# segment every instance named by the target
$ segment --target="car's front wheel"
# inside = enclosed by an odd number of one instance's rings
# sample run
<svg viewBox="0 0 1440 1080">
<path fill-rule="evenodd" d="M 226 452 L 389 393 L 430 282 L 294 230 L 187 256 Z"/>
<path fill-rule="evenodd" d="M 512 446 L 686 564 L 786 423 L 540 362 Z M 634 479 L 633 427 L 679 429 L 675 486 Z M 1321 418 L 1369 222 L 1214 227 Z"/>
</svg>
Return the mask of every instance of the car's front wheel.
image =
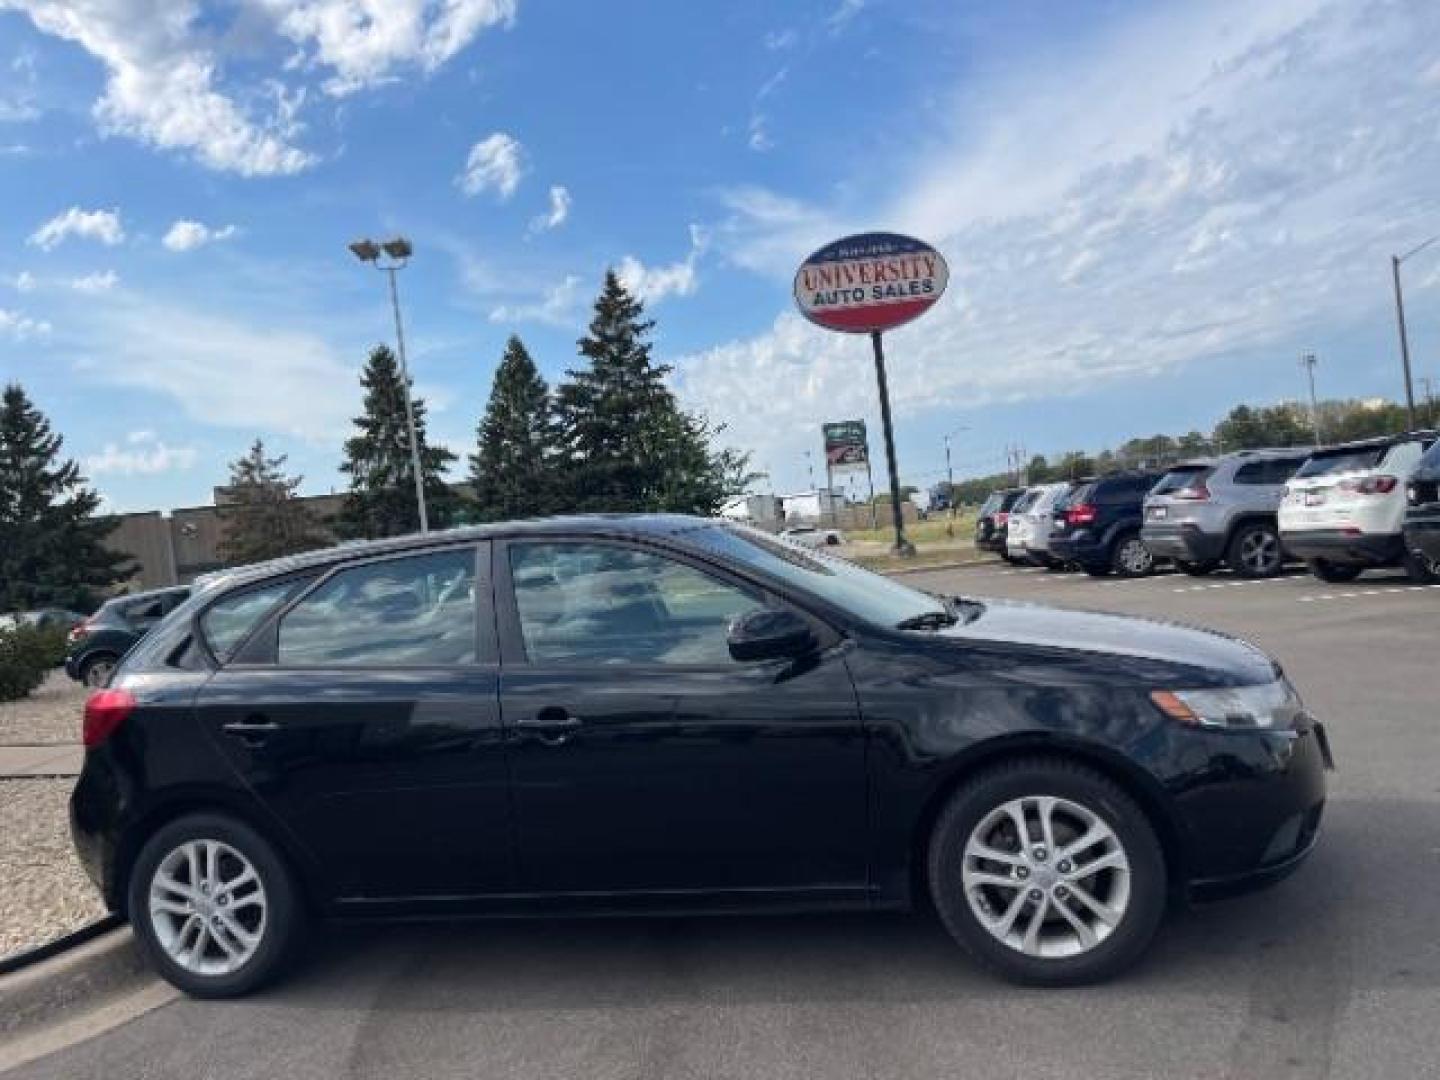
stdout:
<svg viewBox="0 0 1440 1080">
<path fill-rule="evenodd" d="M 1430 584 L 1440 582 L 1440 561 L 1420 551 L 1411 550 L 1405 553 L 1403 565 L 1408 577 L 1417 583 Z"/>
<path fill-rule="evenodd" d="M 84 660 L 79 672 L 81 682 L 87 687 L 94 689 L 106 687 L 119 659 L 112 654 L 98 653 Z"/>
<path fill-rule="evenodd" d="M 217 814 L 193 814 L 178 819 L 160 828 L 141 849 L 131 874 L 128 895 L 128 913 L 133 930 L 158 971 L 177 988 L 197 997 L 234 997 L 252 991 L 277 974 L 288 960 L 299 933 L 302 911 L 292 878 L 279 854 L 259 834 L 238 820 Z"/>
<path fill-rule="evenodd" d="M 1309 561 L 1308 566 L 1313 576 L 1326 583 L 1347 583 L 1355 580 L 1362 573 L 1363 567 L 1357 565 L 1337 563 L 1321 559 L 1314 559 Z"/>
<path fill-rule="evenodd" d="M 951 935 L 979 960 L 1013 982 L 1041 985 L 1073 985 L 1111 978 L 1139 958 L 1156 932 L 1166 907 L 1167 883 L 1164 857 L 1152 827 L 1135 802 L 1110 780 L 1081 765 L 1061 759 L 1019 759 L 986 771 L 957 791 L 938 819 L 930 842 L 928 870 L 934 904 Z"/>
</svg>

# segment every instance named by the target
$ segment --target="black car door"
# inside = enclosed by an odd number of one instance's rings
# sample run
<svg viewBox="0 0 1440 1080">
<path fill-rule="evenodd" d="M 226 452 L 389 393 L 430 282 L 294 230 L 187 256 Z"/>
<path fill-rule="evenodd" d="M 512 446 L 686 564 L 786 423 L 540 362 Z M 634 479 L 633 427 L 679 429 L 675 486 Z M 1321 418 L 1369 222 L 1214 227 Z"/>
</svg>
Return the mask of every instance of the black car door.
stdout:
<svg viewBox="0 0 1440 1080">
<path fill-rule="evenodd" d="M 620 541 L 515 539 L 497 551 L 496 572 L 502 648 L 501 704 L 510 736 L 521 888 L 535 892 L 702 892 L 830 889 L 862 895 L 866 882 L 865 746 L 854 691 L 833 630 L 818 653 L 801 661 L 738 663 L 729 657 L 725 633 L 734 614 L 777 601 L 751 585 L 678 555 Z"/>
<path fill-rule="evenodd" d="M 464 896 L 506 891 L 513 885 L 513 841 L 497 693 L 498 670 L 490 589 L 490 546 L 483 542 L 347 563 L 281 601 L 200 692 L 198 717 L 250 787 L 319 862 L 339 897 Z M 217 605 L 201 616 L 202 629 L 211 640 L 234 638 L 235 613 Z"/>
</svg>

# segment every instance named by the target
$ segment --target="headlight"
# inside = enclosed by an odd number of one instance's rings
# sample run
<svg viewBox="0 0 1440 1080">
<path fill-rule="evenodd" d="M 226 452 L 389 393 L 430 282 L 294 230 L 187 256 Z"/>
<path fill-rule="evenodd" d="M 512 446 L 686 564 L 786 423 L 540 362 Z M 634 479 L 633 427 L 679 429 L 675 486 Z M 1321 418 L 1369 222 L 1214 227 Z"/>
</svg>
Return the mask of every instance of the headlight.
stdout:
<svg viewBox="0 0 1440 1080">
<path fill-rule="evenodd" d="M 1303 710 L 1299 697 L 1285 679 L 1278 679 L 1270 683 L 1210 690 L 1153 691 L 1150 698 L 1166 715 L 1177 721 L 1199 727 L 1229 729 L 1287 729 L 1293 727 Z"/>
</svg>

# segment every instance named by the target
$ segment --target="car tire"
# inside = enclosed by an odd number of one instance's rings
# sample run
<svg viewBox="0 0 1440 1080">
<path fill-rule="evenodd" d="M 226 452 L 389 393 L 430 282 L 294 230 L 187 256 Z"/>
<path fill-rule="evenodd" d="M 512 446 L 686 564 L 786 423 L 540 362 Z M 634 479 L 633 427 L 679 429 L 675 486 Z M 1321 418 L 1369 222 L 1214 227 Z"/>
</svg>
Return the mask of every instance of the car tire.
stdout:
<svg viewBox="0 0 1440 1080">
<path fill-rule="evenodd" d="M 1360 576 L 1364 568 L 1356 565 L 1336 563 L 1321 559 L 1313 559 L 1308 562 L 1308 566 L 1313 576 L 1326 583 L 1347 583 L 1353 581 Z"/>
<path fill-rule="evenodd" d="M 1432 584 L 1440 582 L 1440 562 L 1418 551 L 1407 550 L 1403 560 L 1403 566 L 1408 577 L 1415 582 L 1425 584 Z"/>
<path fill-rule="evenodd" d="M 1168 894 L 1166 862 L 1154 830 L 1139 805 L 1111 780 L 1080 764 L 1063 759 L 1023 758 L 992 767 L 961 787 L 942 810 L 930 838 L 927 868 L 932 899 L 943 923 L 954 939 L 985 966 L 1009 980 L 1028 985 L 1064 986 L 1103 981 L 1133 964 L 1148 947 L 1165 913 Z M 1104 837 L 1073 854 L 1087 858 L 1076 871 L 1064 845 L 1094 828 Z M 1048 804 L 1055 850 L 1042 850 L 1045 842 L 1039 819 Z M 1085 866 L 1102 858 L 1120 865 L 1086 874 Z M 1029 835 L 1022 843 L 1014 811 L 1018 807 Z M 1082 937 L 1076 919 L 1089 927 L 1090 939 Z M 981 850 L 1004 856 L 1003 862 L 985 857 Z M 1081 892 L 1101 907 L 1081 903 Z M 1023 875 L 1028 884 L 1010 886 Z M 1106 910 L 1113 923 L 1099 915 Z"/>
<path fill-rule="evenodd" d="M 1113 544 L 1111 556 L 1111 567 L 1117 575 L 1130 578 L 1150 576 L 1155 570 L 1155 558 L 1145 546 L 1138 532 L 1131 532 L 1120 535 Z"/>
<path fill-rule="evenodd" d="M 88 688 L 97 689 L 105 687 L 120 659 L 112 653 L 96 653 L 83 661 L 78 670 L 79 681 Z"/>
<path fill-rule="evenodd" d="M 291 874 L 276 849 L 249 826 L 231 817 L 208 812 L 183 816 L 161 827 L 143 846 L 132 869 L 127 892 L 129 921 L 137 939 L 159 974 L 186 994 L 203 998 L 232 998 L 251 992 L 278 975 L 295 952 L 305 915 Z"/>
<path fill-rule="evenodd" d="M 1272 525 L 1265 522 L 1252 522 L 1239 527 L 1232 537 L 1226 552 L 1226 564 L 1236 574 L 1247 579 L 1258 579 L 1274 577 L 1282 571 L 1284 560 L 1278 530 Z"/>
<path fill-rule="evenodd" d="M 1210 575 L 1219 565 L 1218 560 L 1189 561 L 1175 560 L 1176 567 L 1183 573 L 1190 576 L 1199 577 Z"/>
</svg>

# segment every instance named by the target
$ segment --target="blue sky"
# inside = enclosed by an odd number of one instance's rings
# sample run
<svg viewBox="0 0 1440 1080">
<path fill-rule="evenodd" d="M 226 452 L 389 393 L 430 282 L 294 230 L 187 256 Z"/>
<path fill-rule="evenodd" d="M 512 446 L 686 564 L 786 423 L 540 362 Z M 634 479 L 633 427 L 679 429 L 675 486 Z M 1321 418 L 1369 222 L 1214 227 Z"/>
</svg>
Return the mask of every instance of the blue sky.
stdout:
<svg viewBox="0 0 1440 1080">
<path fill-rule="evenodd" d="M 381 276 L 353 262 L 344 245 L 358 235 L 406 234 L 418 251 L 401 281 L 416 381 L 431 406 L 433 436 L 466 453 L 506 336 L 519 332 L 552 382 L 570 365 L 604 268 L 614 266 L 647 300 L 681 401 L 719 421 L 782 491 L 802 488 L 821 420 L 865 417 L 879 435 L 867 342 L 804 324 L 788 292 L 797 261 L 832 238 L 865 228 L 910 232 L 942 248 L 952 269 L 946 298 L 888 341 L 902 478 L 925 485 L 941 477 L 946 432 L 962 474 L 996 469 L 1009 442 L 1039 453 L 1116 444 L 1133 435 L 1211 425 L 1233 401 L 1274 402 L 1302 391 L 1298 354 L 1315 350 L 1323 395 L 1400 396 L 1388 257 L 1440 232 L 1440 7 L 1403 0 L 1169 3 L 882 0 L 702 3 L 526 0 L 0 0 L 0 377 L 22 381 L 115 509 L 203 504 L 229 461 L 259 434 L 320 492 L 339 485 L 339 446 L 359 405 L 358 371 L 368 346 L 393 334 Z M 1440 376 L 1440 244 L 1405 265 L 1417 374 Z"/>
</svg>

